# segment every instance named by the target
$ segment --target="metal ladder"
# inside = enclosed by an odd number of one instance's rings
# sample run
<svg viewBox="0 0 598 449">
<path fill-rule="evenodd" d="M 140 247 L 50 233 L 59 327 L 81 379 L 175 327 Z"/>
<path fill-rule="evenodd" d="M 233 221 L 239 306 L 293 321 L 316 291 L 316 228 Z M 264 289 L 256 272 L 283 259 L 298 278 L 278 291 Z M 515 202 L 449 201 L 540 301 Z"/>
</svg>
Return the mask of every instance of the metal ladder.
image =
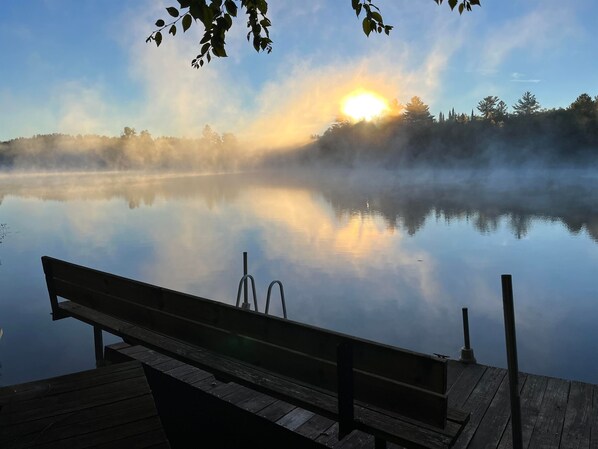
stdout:
<svg viewBox="0 0 598 449">
<path fill-rule="evenodd" d="M 251 284 L 252 290 L 254 307 L 256 312 L 259 312 L 257 298 L 254 276 L 247 274 L 247 252 L 243 252 L 243 266 L 244 274 L 239 282 L 236 302 L 236 306 L 246 310 L 251 310 L 251 305 L 248 300 L 247 279 L 251 280 Z M 275 284 L 279 286 L 280 297 L 282 306 L 283 318 L 287 319 L 286 306 L 283 283 L 279 280 L 274 280 L 269 285 L 268 289 L 264 314 L 268 315 L 269 311 L 272 288 Z M 240 300 L 242 288 L 244 286 L 244 300 L 241 304 Z"/>
</svg>

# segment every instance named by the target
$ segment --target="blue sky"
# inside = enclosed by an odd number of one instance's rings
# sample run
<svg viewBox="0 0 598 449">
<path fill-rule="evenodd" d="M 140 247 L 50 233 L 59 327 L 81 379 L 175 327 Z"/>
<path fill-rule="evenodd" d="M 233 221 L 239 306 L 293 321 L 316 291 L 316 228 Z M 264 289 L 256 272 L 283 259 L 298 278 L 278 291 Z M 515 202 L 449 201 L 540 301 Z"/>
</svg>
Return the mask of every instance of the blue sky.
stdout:
<svg viewBox="0 0 598 449">
<path fill-rule="evenodd" d="M 236 20 L 227 41 L 228 59 L 217 59 L 200 70 L 191 69 L 190 62 L 199 51 L 200 27 L 195 25 L 186 33 L 166 37 L 159 48 L 144 42 L 157 18 L 167 18 L 165 6 L 176 5 L 176 1 L 136 0 L 33 0 L 28 2 L 0 0 L 0 140 L 51 132 L 118 135 L 125 125 L 148 130 L 154 135 L 196 136 L 207 123 L 220 132 L 231 132 L 248 141 L 260 141 L 273 146 L 300 142 L 311 134 L 322 132 L 339 115 L 341 99 L 355 89 L 368 89 L 405 104 L 415 94 L 428 103 L 433 114 L 453 108 L 468 114 L 485 95 L 496 95 L 511 105 L 527 90 L 533 92 L 544 107 L 567 107 L 581 92 L 598 95 L 598 64 L 595 31 L 598 24 L 598 2 L 591 0 L 564 2 L 557 0 L 481 0 L 482 7 L 462 16 L 449 10 L 448 5 L 436 6 L 432 0 L 377 0 L 386 22 L 396 27 L 389 36 L 364 36 L 348 0 L 269 1 L 274 47 L 272 54 L 256 54 L 246 40 L 245 19 Z"/>
</svg>

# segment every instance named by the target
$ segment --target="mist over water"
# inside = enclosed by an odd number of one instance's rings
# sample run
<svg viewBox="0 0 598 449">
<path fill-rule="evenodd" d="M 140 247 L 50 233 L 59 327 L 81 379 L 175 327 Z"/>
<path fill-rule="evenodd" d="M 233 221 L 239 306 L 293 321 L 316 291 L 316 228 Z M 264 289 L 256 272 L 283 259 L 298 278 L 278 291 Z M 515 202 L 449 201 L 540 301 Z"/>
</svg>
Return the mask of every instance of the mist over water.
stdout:
<svg viewBox="0 0 598 449">
<path fill-rule="evenodd" d="M 5 332 L 0 344 L 0 383 L 7 384 L 93 367 L 92 329 L 72 319 L 53 322 L 39 257 L 49 255 L 105 271 L 233 304 L 242 270 L 241 253 L 248 250 L 250 270 L 257 280 L 258 300 L 263 308 L 267 283 L 276 278 L 284 282 L 289 318 L 426 353 L 440 353 L 456 357 L 462 344 L 460 307 L 469 306 L 473 347 L 480 363 L 505 366 L 500 274 L 513 274 L 521 370 L 597 383 L 598 361 L 587 355 L 595 352 L 598 287 L 594 277 L 598 263 L 598 179 L 591 170 L 523 170 L 502 172 L 407 170 L 289 170 L 223 175 L 116 173 L 13 174 L 0 176 L 0 221 L 9 228 L 0 246 L 0 292 L 0 326 Z M 274 314 L 280 314 L 280 306 L 274 301 Z"/>
</svg>

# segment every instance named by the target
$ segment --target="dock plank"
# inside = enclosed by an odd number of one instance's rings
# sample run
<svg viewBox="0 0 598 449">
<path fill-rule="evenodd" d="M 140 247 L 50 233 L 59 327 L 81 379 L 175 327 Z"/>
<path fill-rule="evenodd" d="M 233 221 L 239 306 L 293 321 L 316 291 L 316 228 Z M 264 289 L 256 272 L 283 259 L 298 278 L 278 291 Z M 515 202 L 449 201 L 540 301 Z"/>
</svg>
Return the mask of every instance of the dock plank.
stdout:
<svg viewBox="0 0 598 449">
<path fill-rule="evenodd" d="M 61 449 L 68 447 L 69 449 L 86 448 L 94 447 L 100 445 L 105 445 L 114 446 L 120 440 L 150 432 L 158 431 L 162 426 L 161 422 L 158 416 L 151 417 L 120 425 L 114 425 L 107 430 L 103 429 L 58 440 L 43 444 L 43 449 Z"/>
<path fill-rule="evenodd" d="M 330 428 L 323 432 L 320 436 L 316 438 L 316 442 L 317 442 L 327 447 L 334 447 L 338 442 L 338 429 L 339 425 L 336 421 Z"/>
<path fill-rule="evenodd" d="M 36 447 L 41 448 L 79 448 L 106 445 L 113 447 L 137 441 L 134 447 L 169 446 L 159 418 L 152 395 L 141 364 L 136 361 L 117 365 L 4 388 L 0 400 L 0 445 L 3 449 Z M 146 435 L 149 431 L 153 436 L 150 440 Z"/>
<path fill-rule="evenodd" d="M 49 379 L 44 379 L 11 386 L 0 387 L 0 401 L 9 398 L 13 401 L 17 399 L 22 400 L 34 398 L 40 395 L 48 396 L 57 394 L 61 394 L 70 391 L 74 391 L 87 385 L 100 385 L 114 382 L 115 379 L 125 379 L 139 376 L 138 367 L 130 364 L 120 364 L 106 367 L 101 370 L 88 371 L 69 374 Z"/>
<path fill-rule="evenodd" d="M 313 412 L 297 407 L 276 421 L 277 424 L 282 426 L 290 430 L 294 430 L 298 428 L 315 415 Z"/>
<path fill-rule="evenodd" d="M 479 381 L 481 379 L 487 368 L 486 366 L 474 364 L 476 365 L 470 365 L 465 368 L 459 377 L 448 391 L 448 405 L 453 408 L 462 409 L 464 404 L 467 400 Z"/>
<path fill-rule="evenodd" d="M 541 376 L 528 375 L 522 389 L 520 399 L 522 422 L 522 437 L 523 447 L 528 447 L 539 413 L 547 383 L 548 378 Z M 510 418 L 499 445 L 499 449 L 512 449 L 512 424 Z"/>
<path fill-rule="evenodd" d="M 475 448 L 497 448 L 509 421 L 511 413 L 510 404 L 510 395 L 509 376 L 505 374 L 495 395 L 470 442 L 468 447 Z M 519 383 L 520 389 L 524 384 L 527 376 L 524 374 L 520 374 L 519 379 Z"/>
<path fill-rule="evenodd" d="M 569 393 L 570 383 L 562 379 L 550 378 L 549 377 L 537 420 L 531 436 L 530 447 L 546 449 L 558 448 L 560 444 L 568 397 Z"/>
<path fill-rule="evenodd" d="M 59 432 L 63 434 L 68 434 L 80 430 L 84 430 L 94 426 L 101 429 L 104 421 L 114 422 L 139 417 L 146 417 L 156 413 L 152 400 L 148 400 L 148 394 L 88 409 L 84 409 L 76 413 L 56 414 L 42 418 L 0 427 L 0 444 L 16 438 L 21 439 L 38 438 L 38 433 L 46 433 L 51 427 L 53 434 L 58 429 L 66 426 L 70 427 Z"/>
<path fill-rule="evenodd" d="M 593 386 L 576 381 L 571 382 L 561 440 L 560 449 L 589 449 L 590 445 L 592 407 L 592 394 Z"/>
<path fill-rule="evenodd" d="M 352 449 L 363 448 L 373 446 L 374 440 L 372 436 L 357 430 L 354 430 L 334 446 L 335 449 Z"/>
<path fill-rule="evenodd" d="M 335 421 L 319 415 L 314 415 L 308 420 L 303 424 L 296 429 L 296 432 L 313 440 L 315 440 L 326 433 L 335 423 Z"/>
<path fill-rule="evenodd" d="M 447 369 L 447 391 L 451 390 L 450 389 L 466 368 L 466 364 L 456 361 L 452 360 L 448 360 Z"/>
<path fill-rule="evenodd" d="M 285 415 L 297 407 L 294 405 L 282 400 L 277 400 L 263 409 L 258 412 L 258 416 L 260 416 L 268 420 L 273 421 L 277 421 Z"/>
<path fill-rule="evenodd" d="M 462 407 L 465 411 L 469 411 L 471 415 L 468 425 L 463 429 L 454 446 L 455 449 L 467 448 L 479 424 L 482 420 L 490 404 L 493 400 L 506 374 L 506 370 L 492 367 L 488 367 Z"/>
<path fill-rule="evenodd" d="M 593 402 L 591 422 L 591 428 L 590 449 L 598 449 L 598 385 L 593 385 Z"/>
<path fill-rule="evenodd" d="M 256 413 L 277 401 L 277 399 L 271 396 L 264 394 L 260 394 L 254 397 L 248 398 L 236 404 L 236 405 L 245 410 L 251 412 Z"/>
</svg>

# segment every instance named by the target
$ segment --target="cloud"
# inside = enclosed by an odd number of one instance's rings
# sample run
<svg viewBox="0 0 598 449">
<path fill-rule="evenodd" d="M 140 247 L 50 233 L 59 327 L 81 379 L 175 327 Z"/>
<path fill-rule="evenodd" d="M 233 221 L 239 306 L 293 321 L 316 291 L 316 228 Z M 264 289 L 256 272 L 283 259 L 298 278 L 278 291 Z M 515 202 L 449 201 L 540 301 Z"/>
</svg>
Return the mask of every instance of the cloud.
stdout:
<svg viewBox="0 0 598 449">
<path fill-rule="evenodd" d="M 77 81 L 68 81 L 56 87 L 54 95 L 56 100 L 59 118 L 57 124 L 59 132 L 74 134 L 112 134 L 115 128 L 114 124 L 116 111 L 106 102 L 106 93 L 102 87 Z"/>
<path fill-rule="evenodd" d="M 535 79 L 527 78 L 525 74 L 517 72 L 513 72 L 511 75 L 511 79 L 510 80 L 511 82 L 526 83 L 538 83 L 542 81 L 539 79 Z"/>
<path fill-rule="evenodd" d="M 558 4 L 547 5 L 544 1 L 537 8 L 526 14 L 504 22 L 502 26 L 492 27 L 483 40 L 481 47 L 475 54 L 477 70 L 489 74 L 494 73 L 514 51 L 524 51 L 531 57 L 544 55 L 546 51 L 554 52 L 555 48 L 561 44 L 565 37 L 570 36 L 576 33 L 576 25 L 574 17 L 570 9 Z"/>
</svg>

